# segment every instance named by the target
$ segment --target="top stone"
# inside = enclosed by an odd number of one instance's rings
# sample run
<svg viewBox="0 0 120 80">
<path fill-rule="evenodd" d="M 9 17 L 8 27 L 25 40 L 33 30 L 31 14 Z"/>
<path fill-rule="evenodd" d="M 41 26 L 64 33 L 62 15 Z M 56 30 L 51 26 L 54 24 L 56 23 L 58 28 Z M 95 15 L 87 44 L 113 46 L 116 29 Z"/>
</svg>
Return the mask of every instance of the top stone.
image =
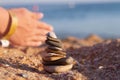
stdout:
<svg viewBox="0 0 120 80">
<path fill-rule="evenodd" d="M 54 32 L 50 32 L 46 35 L 53 38 L 57 38 L 57 37 Z"/>
</svg>

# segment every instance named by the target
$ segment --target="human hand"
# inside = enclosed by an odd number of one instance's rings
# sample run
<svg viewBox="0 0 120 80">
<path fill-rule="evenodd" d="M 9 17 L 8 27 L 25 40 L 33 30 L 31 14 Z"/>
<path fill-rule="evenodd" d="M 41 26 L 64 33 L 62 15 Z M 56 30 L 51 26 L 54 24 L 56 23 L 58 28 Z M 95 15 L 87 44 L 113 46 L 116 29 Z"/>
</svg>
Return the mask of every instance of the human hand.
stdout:
<svg viewBox="0 0 120 80">
<path fill-rule="evenodd" d="M 46 34 L 54 29 L 49 25 L 41 21 L 38 20 L 41 19 L 42 19 L 43 15 L 42 13 L 38 13 L 32 12 L 24 8 L 15 8 L 13 9 L 8 10 L 10 11 L 16 15 L 18 19 L 18 24 L 17 28 L 15 32 L 10 38 L 11 39 L 9 39 L 12 44 L 12 45 L 21 46 L 40 46 L 46 39 Z"/>
</svg>

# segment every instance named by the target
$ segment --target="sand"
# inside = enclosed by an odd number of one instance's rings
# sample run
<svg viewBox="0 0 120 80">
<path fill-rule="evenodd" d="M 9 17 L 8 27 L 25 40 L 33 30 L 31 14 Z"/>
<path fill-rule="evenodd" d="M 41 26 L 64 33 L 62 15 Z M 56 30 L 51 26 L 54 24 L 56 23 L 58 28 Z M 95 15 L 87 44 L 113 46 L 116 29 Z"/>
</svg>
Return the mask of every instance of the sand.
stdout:
<svg viewBox="0 0 120 80">
<path fill-rule="evenodd" d="M 120 80 L 120 39 L 102 39 L 101 37 L 94 35 L 90 35 L 89 37 L 82 39 L 74 37 L 67 37 L 67 38 L 62 40 L 64 47 L 64 48 L 67 53 L 67 55 L 72 56 L 76 61 L 77 59 L 78 64 L 75 65 L 72 70 L 62 73 L 52 73 L 52 74 L 45 71 L 44 72 L 42 61 L 42 54 L 44 54 L 46 46 L 44 45 L 40 47 L 28 47 L 23 49 L 19 48 L 15 48 L 11 47 L 5 48 L 0 47 L 0 80 Z"/>
</svg>

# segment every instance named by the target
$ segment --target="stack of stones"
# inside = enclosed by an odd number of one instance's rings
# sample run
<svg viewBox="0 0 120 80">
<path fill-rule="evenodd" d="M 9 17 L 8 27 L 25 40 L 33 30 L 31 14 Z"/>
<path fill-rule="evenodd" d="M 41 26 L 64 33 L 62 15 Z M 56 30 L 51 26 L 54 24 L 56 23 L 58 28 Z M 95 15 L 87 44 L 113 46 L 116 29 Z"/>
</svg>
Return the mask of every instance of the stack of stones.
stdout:
<svg viewBox="0 0 120 80">
<path fill-rule="evenodd" d="M 74 60 L 72 57 L 67 56 L 65 51 L 63 51 L 62 44 L 61 40 L 58 39 L 56 35 L 52 32 L 51 32 L 47 34 L 47 38 L 46 43 L 48 46 L 46 49 L 46 53 L 44 54 L 43 59 L 44 69 L 48 72 L 53 73 L 57 73 L 69 71 L 71 69 L 72 69 L 73 66 L 75 61 Z"/>
</svg>

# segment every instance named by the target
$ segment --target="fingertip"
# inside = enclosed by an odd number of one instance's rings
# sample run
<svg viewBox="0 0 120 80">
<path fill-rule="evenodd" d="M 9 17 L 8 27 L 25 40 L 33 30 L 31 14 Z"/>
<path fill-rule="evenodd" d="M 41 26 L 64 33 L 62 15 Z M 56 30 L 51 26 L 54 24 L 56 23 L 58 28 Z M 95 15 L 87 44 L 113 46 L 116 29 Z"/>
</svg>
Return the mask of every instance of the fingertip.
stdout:
<svg viewBox="0 0 120 80">
<path fill-rule="evenodd" d="M 39 14 L 43 17 L 44 17 L 44 14 L 42 13 Z"/>
<path fill-rule="evenodd" d="M 37 13 L 37 14 L 39 18 L 40 19 L 44 17 L 44 14 L 42 13 Z"/>
<path fill-rule="evenodd" d="M 38 42 L 34 45 L 37 46 L 43 45 L 42 44 L 42 42 Z"/>
<path fill-rule="evenodd" d="M 49 31 L 53 31 L 54 30 L 53 26 L 48 24 L 44 22 L 40 22 L 42 21 L 38 22 L 38 27 L 41 29 L 45 29 Z"/>
<path fill-rule="evenodd" d="M 37 19 L 41 19 L 45 16 L 44 15 L 43 13 L 34 13 L 33 16 L 33 18 Z"/>
</svg>

